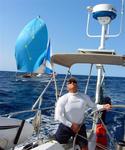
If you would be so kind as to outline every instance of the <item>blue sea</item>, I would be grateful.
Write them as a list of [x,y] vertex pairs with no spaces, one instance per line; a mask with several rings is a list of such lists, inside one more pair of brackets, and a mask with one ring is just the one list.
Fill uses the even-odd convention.
[[[43,90],[46,86],[48,82],[49,78],[42,77],[40,78],[33,78],[29,79],[25,78],[22,79],[16,78],[16,73],[14,72],[1,71],[0,74],[0,115],[3,115],[14,112],[28,110],[32,108],[32,106],[35,102]],[[57,127],[58,123],[54,121],[54,109],[55,108],[49,109],[45,109],[45,108],[53,106],[54,107],[55,105],[56,100],[55,93],[55,87],[53,82],[52,82],[43,96],[43,101],[41,106],[42,112],[42,119],[41,136],[46,136],[51,133],[53,134],[55,131]],[[121,77],[106,77],[104,81],[104,90],[103,92],[105,96],[109,96],[112,100],[112,104],[117,105],[117,104],[124,105],[125,105],[125,78]],[[124,124],[125,116],[125,109],[123,108],[115,108],[108,112],[106,124],[109,131],[112,136],[112,138],[118,141],[123,139]],[[94,99],[96,84],[96,76],[92,76],[89,83],[87,95],[88,94],[91,98],[93,101]],[[87,76],[76,75],[74,76],[78,79],[79,89],[82,92],[84,92],[87,80]],[[21,119],[27,119],[33,118],[34,114],[35,113],[22,113],[24,114],[20,114],[13,116],[13,117]],[[57,75],[57,80],[58,90],[60,90],[63,81],[64,75],[59,74],[61,75]],[[86,123],[86,124],[89,129],[89,119]],[[66,91],[66,88],[65,86],[63,93],[63,95]]]

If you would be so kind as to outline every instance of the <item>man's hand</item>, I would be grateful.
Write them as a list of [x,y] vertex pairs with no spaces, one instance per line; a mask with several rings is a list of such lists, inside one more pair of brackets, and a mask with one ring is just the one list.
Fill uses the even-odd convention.
[[105,110],[109,110],[113,107],[109,104],[104,104],[103,107]]
[[77,123],[72,123],[71,129],[72,129],[74,133],[78,133],[78,132],[80,129],[80,125],[76,124]]

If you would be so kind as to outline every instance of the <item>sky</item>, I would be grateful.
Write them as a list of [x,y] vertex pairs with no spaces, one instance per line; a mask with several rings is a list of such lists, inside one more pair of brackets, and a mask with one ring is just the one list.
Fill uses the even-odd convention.
[[[15,46],[16,40],[21,31],[27,23],[38,16],[40,16],[44,20],[46,24],[48,29],[49,37],[51,40],[52,52],[53,54],[58,53],[63,53],[67,52],[70,53],[77,52],[77,48],[97,49],[100,44],[100,38],[91,38],[87,37],[86,33],[87,11],[86,6],[93,6],[100,3],[100,0],[0,0],[0,71],[17,71],[16,65],[15,54]],[[123,25],[123,29],[121,34],[119,37],[115,38],[108,39],[106,42],[106,49],[114,49],[118,54],[125,55],[125,48],[124,44],[125,38],[125,34],[124,23]],[[112,3],[118,12],[118,18],[112,22],[110,28],[113,34],[119,31],[120,14],[121,2],[123,0],[101,0],[101,3]],[[122,67],[106,66],[106,72],[107,76],[120,76],[125,77],[125,69]],[[72,70],[72,74],[88,74],[89,70],[87,69],[90,65],[80,66],[81,70],[76,64],[76,68],[75,65]],[[90,26],[90,32],[93,34],[100,34],[100,26],[95,19],[95,21],[91,21]],[[62,67],[57,66],[57,72],[62,73],[66,73],[65,68],[60,68]],[[124,17],[124,21],[125,23],[125,15]],[[95,74],[95,69],[93,74]]]

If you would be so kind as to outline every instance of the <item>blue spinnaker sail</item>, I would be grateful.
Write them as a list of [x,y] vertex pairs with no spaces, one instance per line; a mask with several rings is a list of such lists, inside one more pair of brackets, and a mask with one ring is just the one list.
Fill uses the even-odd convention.
[[38,60],[39,59],[43,60],[42,58],[45,56],[48,43],[48,33],[46,25],[44,21],[39,17],[37,17],[28,23],[21,32],[18,37],[16,43],[15,50],[15,54],[17,66],[17,69],[22,72],[36,72],[38,68],[36,68],[36,64]]
[[39,57],[34,67],[34,70],[37,70],[37,72],[45,73],[50,74],[52,74],[51,57],[51,52],[50,41],[49,41],[46,51]]

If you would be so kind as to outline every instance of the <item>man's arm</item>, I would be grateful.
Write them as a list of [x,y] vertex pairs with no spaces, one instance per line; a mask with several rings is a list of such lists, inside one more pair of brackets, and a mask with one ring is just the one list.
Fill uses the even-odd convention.
[[101,110],[109,110],[113,107],[109,104],[102,104],[104,105],[100,104],[95,104],[95,103],[91,101],[90,97],[87,95],[86,96],[88,104],[88,106],[94,109]]
[[55,113],[55,120],[57,120],[64,124],[65,125],[69,127],[73,126],[72,125],[72,123],[65,118],[65,112],[64,114],[65,109],[65,105],[66,105],[68,99],[66,95],[64,96],[63,96],[60,98],[59,99],[56,104]]

